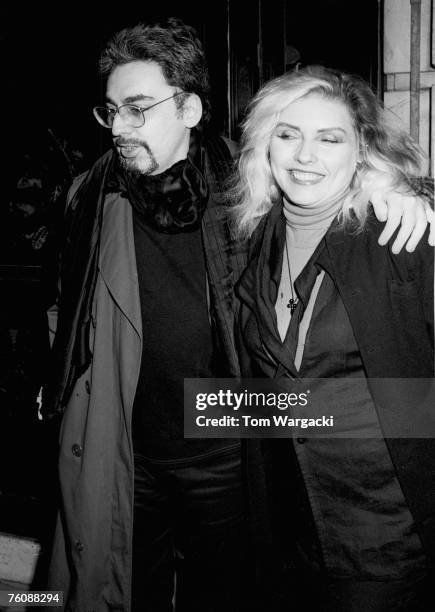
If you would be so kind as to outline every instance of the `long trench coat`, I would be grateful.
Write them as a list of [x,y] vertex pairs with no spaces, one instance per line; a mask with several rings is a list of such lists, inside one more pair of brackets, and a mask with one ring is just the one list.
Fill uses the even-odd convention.
[[[62,501],[57,525],[50,571],[49,588],[64,591],[64,607],[71,612],[129,612],[130,606],[133,518],[133,493],[134,473],[131,429],[132,409],[139,373],[142,348],[142,327],[133,235],[131,205],[119,194],[108,194],[105,201],[100,250],[98,278],[93,303],[92,323],[89,341],[93,357],[89,369],[77,380],[61,424],[59,469]],[[233,288],[245,265],[244,251],[230,239],[225,209],[208,167],[208,179],[211,193],[202,223],[202,230],[208,282],[210,317],[226,355],[228,372],[235,376],[240,373],[234,342],[234,327],[236,304]],[[78,178],[70,193],[70,199],[83,178]]]

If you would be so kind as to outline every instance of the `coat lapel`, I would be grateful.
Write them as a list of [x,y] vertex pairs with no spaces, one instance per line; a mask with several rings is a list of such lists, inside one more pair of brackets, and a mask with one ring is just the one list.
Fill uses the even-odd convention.
[[275,310],[270,294],[271,276],[279,270],[278,276],[280,276],[282,256],[285,239],[285,224],[282,214],[282,207],[280,203],[274,206],[256,232],[251,245],[252,256],[247,269],[238,287],[238,293],[243,301],[255,315],[262,344],[264,350],[277,367],[276,376],[288,375],[296,379],[299,375],[293,364],[293,355],[288,345],[280,340],[277,327]]
[[106,199],[103,220],[100,253],[100,271],[103,279],[117,305],[130,322],[140,337],[142,337],[142,326],[140,302],[133,233],[132,210],[129,202],[118,194],[109,194]]

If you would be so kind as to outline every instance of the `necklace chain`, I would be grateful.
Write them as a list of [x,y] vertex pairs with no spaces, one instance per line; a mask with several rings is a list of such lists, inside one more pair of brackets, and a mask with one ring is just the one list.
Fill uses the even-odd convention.
[[293,314],[297,306],[298,301],[296,297],[295,296],[292,279],[290,265],[288,248],[287,243],[287,238],[285,241],[285,246],[286,258],[288,270],[289,279],[290,283],[291,295],[286,307],[290,309],[290,313]]

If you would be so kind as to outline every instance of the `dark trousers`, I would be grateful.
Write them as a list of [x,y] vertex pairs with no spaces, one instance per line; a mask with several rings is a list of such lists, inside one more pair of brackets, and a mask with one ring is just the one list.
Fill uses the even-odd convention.
[[177,467],[153,463],[135,453],[135,483],[132,602],[134,611],[168,612],[173,610],[174,590],[177,612],[237,612],[250,609],[246,597],[246,577],[249,570],[248,563],[245,507],[241,475],[240,454],[238,450],[217,454]]

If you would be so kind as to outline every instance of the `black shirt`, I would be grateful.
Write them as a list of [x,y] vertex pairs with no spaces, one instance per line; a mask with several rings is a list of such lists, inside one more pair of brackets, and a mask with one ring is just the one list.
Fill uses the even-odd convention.
[[134,235],[143,328],[143,346],[139,379],[133,409],[133,437],[135,450],[148,458],[167,461],[196,457],[234,445],[234,441],[216,439],[184,439],[183,422],[183,378],[207,378],[219,375],[221,365],[214,347],[207,302],[205,260],[200,229],[172,234],[161,233],[150,227],[134,213]]

